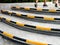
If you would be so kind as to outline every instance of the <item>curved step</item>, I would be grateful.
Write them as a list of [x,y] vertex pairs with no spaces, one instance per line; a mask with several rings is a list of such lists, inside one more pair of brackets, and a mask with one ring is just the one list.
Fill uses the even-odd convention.
[[45,9],[39,8],[35,8],[23,7],[18,6],[14,6],[12,7],[11,8],[11,9],[16,10],[21,10],[22,9],[27,10],[31,10],[41,12],[49,12],[53,13],[60,12],[60,10],[52,9]]
[[49,21],[53,21],[57,20],[60,21],[60,18],[57,18],[45,16],[44,17],[40,16],[35,16],[30,14],[26,14],[25,16],[25,14],[17,13],[10,11],[5,10],[1,10],[1,13],[13,16],[22,17],[24,17],[32,19],[40,19]]
[[1,17],[0,15],[0,20],[2,21],[6,21],[6,22],[15,24],[21,27],[25,27],[32,28],[37,30],[48,31],[60,31],[60,29],[58,29],[47,27],[42,26],[38,25],[34,26],[33,25],[25,24],[20,22],[16,22],[11,20],[7,18]]
[[[50,44],[39,42],[34,41],[26,39],[25,39],[18,37],[15,36],[6,32],[0,30],[0,33],[5,36],[13,40],[14,39],[25,42],[26,45],[32,44],[35,45],[52,45]],[[29,44],[26,44],[27,43]]]

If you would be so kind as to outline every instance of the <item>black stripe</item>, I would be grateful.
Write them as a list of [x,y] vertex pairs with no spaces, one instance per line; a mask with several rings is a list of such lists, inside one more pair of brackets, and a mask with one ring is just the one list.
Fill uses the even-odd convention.
[[[17,8],[15,7],[10,8],[12,9],[16,9],[17,11]],[[20,9],[20,8],[19,7],[19,9]]]
[[60,11],[60,10],[56,10],[56,11]]
[[17,23],[13,21],[9,21],[11,22],[15,24]]
[[27,17],[27,15],[21,14],[23,17]]
[[7,20],[4,18],[1,19],[2,22]]
[[11,9],[13,10],[17,10],[16,7],[12,7]]
[[0,33],[2,33],[4,32],[0,30]]
[[50,45],[52,44],[47,44]]
[[55,31],[60,31],[60,29],[53,29],[53,28],[50,30]]
[[17,9],[21,9],[20,6],[19,8],[15,8]]
[[20,9],[25,9],[22,7],[20,7]]
[[11,8],[15,8],[17,7],[13,7]]
[[16,16],[16,12],[15,14],[14,12],[10,15],[15,16]]
[[43,17],[35,16],[35,18],[42,18],[43,20]]
[[30,10],[37,10],[34,8],[30,8]]
[[2,10],[3,15],[4,14],[9,14],[8,11],[3,12]]
[[35,28],[37,27],[35,26],[25,24],[24,26]]
[[3,10],[0,11],[3,13]]
[[[16,7],[12,7],[14,9],[18,9]],[[25,9],[22,7],[20,7],[20,9]]]
[[48,11],[50,9],[41,9],[44,11]]
[[15,36],[13,38],[26,42],[26,39],[19,38]]
[[53,18],[56,20],[60,20],[60,18]]

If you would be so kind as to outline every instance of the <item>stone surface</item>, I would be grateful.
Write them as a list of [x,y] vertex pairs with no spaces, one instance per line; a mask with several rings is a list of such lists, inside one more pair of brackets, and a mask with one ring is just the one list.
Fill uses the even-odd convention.
[[[45,44],[45,42],[53,45],[60,45],[60,37],[54,36],[45,35],[41,34],[33,33],[25,31],[20,30],[10,26],[4,23],[0,22],[0,30],[2,30],[10,33],[18,37],[19,37],[32,40],[40,42],[44,42]],[[45,23],[41,23],[30,21],[23,19],[12,16],[4,15],[5,14],[0,14],[0,16],[7,17],[5,18],[10,18],[12,20],[22,22],[26,24],[37,25],[45,26],[46,27],[59,28],[60,30],[60,25],[58,24],[51,24]],[[8,10],[14,11],[9,8],[12,6],[17,6],[28,7],[26,6],[34,8],[34,3],[8,3],[10,4],[6,3],[0,3],[0,11],[1,9]],[[14,43],[4,39],[0,36],[0,45],[18,45]],[[55,9],[54,5],[51,4],[53,3],[48,3],[49,6],[47,7],[43,7],[42,4],[44,3],[38,3],[38,6],[46,9],[47,8],[53,8],[54,7]],[[32,15],[43,16],[49,16],[58,17],[59,19],[60,15],[55,15],[57,16],[51,15],[44,15],[34,14]],[[19,11],[18,10],[19,13],[28,14],[28,13],[23,12]],[[16,10],[15,12],[17,12]],[[57,8],[56,7],[56,9],[57,9]],[[28,30],[29,30],[29,29],[28,28]]]

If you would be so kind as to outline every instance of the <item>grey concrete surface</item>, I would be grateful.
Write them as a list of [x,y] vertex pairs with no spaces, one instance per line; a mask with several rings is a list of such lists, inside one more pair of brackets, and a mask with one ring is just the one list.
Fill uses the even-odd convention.
[[[0,30],[2,30],[10,33],[18,37],[19,37],[32,40],[40,42],[48,43],[54,45],[60,45],[60,37],[54,36],[45,35],[41,34],[33,33],[25,31],[20,30],[10,26],[4,23],[0,22]],[[0,16],[2,16],[10,19],[16,21],[21,22],[26,24],[35,25],[40,25],[46,27],[56,28],[60,29],[60,25],[58,24],[53,24],[43,23],[39,22],[41,23],[37,22],[30,21],[23,19],[12,16],[5,15],[0,13]],[[16,6],[28,7],[26,6],[33,8],[34,8],[34,3],[9,3],[11,4],[6,3],[2,4],[4,3],[0,3],[0,11],[1,9],[6,10],[10,10],[16,12],[22,13],[25,14],[29,14],[21,11],[15,11],[10,9],[11,6],[15,6],[18,5]],[[1,36],[0,38],[0,45],[15,45],[15,43],[9,42],[10,41],[3,39]],[[59,8],[54,7],[54,4],[52,6],[52,2],[47,4],[50,6],[46,7],[43,7],[42,4],[44,3],[38,3],[38,6],[46,9],[47,8],[52,8],[53,6],[53,8],[57,9]],[[60,18],[60,15],[45,15],[41,14],[43,15],[35,14],[30,13],[30,14],[40,16],[51,16],[55,17]],[[29,30],[29,29],[28,28],[28,30]],[[16,43],[16,45],[17,45],[17,44]]]

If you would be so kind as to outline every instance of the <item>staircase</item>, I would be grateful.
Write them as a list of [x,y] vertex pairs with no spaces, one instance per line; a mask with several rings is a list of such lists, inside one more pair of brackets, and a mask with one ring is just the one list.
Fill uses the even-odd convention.
[[[59,45],[60,44],[59,40],[60,42],[60,31],[59,33],[60,29],[60,24],[59,26],[60,22],[60,10],[58,8],[54,7],[54,4],[52,5],[53,4],[48,2],[48,7],[43,7],[42,5],[44,4],[42,3],[38,3],[38,7],[41,7],[40,9],[41,11],[41,8],[44,9],[46,9],[45,11],[44,10],[40,12],[40,11],[36,11],[35,6],[34,8],[34,3],[16,3],[8,4],[4,3],[3,5],[1,2],[0,7],[0,11],[1,9],[0,16],[1,16],[10,20],[11,20],[11,23],[6,24],[6,21],[8,21],[7,19],[4,23],[4,21],[0,22],[0,28],[1,26],[0,30],[2,30],[10,33],[18,37],[25,38],[23,39],[28,39],[40,42],[47,42],[49,44],[55,45]],[[1,40],[0,44],[3,45],[8,45],[6,44],[11,45],[17,45],[17,43],[12,42],[5,39],[3,39],[0,35],[0,40]],[[52,12],[48,12],[49,10],[46,10],[48,9],[55,9],[59,11],[57,13],[55,10]],[[22,22],[20,24],[22,25],[17,26],[15,25],[19,23],[16,22]],[[17,7],[18,9],[19,10],[11,8],[14,7],[15,7],[18,6],[20,7]],[[27,6],[31,8],[26,8]],[[20,8],[22,7],[22,9],[19,9]],[[30,10],[28,9],[33,8]],[[29,10],[24,10],[27,9]],[[21,26],[23,27],[18,27]],[[24,23],[24,27],[23,25]],[[19,43],[18,45],[20,45]],[[52,6],[49,6],[50,5]],[[15,24],[12,24],[13,23]]]

